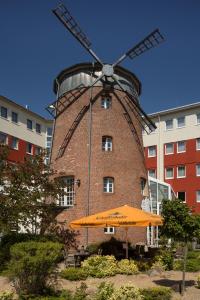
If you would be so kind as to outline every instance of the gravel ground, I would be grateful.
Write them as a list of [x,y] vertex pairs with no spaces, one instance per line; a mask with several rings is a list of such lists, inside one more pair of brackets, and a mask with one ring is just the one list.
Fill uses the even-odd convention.
[[[96,288],[101,281],[113,282],[116,287],[118,287],[126,283],[131,283],[140,288],[152,287],[159,286],[171,287],[174,291],[173,300],[179,300],[177,299],[186,300],[200,300],[200,289],[197,289],[195,286],[196,279],[200,272],[194,273],[186,273],[186,292],[184,296],[185,297],[181,297],[179,293],[179,283],[182,277],[182,273],[178,271],[167,271],[162,274],[158,275],[150,276],[146,274],[130,275],[129,276],[123,275],[117,275],[113,277],[101,279],[92,278],[88,278],[85,282],[87,284],[89,293],[93,293]],[[76,287],[79,287],[81,282],[73,282],[63,279],[59,279],[59,288],[63,288],[68,289],[75,290]],[[7,278],[0,276],[0,291],[13,290],[11,284]]]

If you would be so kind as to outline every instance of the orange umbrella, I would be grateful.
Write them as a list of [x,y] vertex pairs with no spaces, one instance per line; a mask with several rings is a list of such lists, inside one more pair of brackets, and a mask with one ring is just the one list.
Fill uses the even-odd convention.
[[[162,225],[162,219],[160,216],[150,213],[144,211],[127,205],[105,211],[76,220],[75,220],[70,223],[70,227],[74,229],[74,228],[87,227],[85,228],[92,227],[109,227],[107,226],[116,227],[124,227],[128,229],[128,227],[139,226],[155,226]],[[126,244],[127,242],[127,233],[126,235]],[[125,254],[128,256],[128,253]]]

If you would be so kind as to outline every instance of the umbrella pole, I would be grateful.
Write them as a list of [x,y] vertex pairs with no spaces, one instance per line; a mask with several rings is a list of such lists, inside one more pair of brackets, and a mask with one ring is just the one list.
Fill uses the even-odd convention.
[[127,227],[125,228],[126,234],[126,259],[128,259],[128,228]]

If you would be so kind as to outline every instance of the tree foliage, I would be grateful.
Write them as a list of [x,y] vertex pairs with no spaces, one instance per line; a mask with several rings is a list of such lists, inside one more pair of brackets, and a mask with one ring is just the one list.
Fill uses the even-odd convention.
[[12,230],[17,230],[22,227],[28,232],[44,231],[55,218],[55,215],[59,212],[56,208],[56,201],[61,193],[62,183],[61,181],[54,179],[54,173],[44,162],[44,153],[36,156],[28,156],[21,162],[14,164],[7,161],[9,150],[6,146],[0,146],[0,232],[8,232]]
[[171,238],[175,241],[182,242],[187,242],[192,241],[195,237],[199,237],[200,235],[200,220],[199,216],[195,215],[192,215],[192,214],[189,207],[184,203],[180,200],[176,199],[175,201],[164,200],[163,203],[162,211],[162,215],[164,219],[163,225],[161,229],[162,235],[167,236],[165,237]]

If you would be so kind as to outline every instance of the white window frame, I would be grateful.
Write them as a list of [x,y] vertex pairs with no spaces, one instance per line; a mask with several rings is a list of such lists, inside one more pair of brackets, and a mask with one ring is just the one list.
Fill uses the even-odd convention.
[[115,227],[113,227],[107,226],[109,227],[105,227],[104,230],[104,234],[115,234]]
[[199,151],[200,149],[200,138],[197,138],[196,141],[196,150]]
[[[11,149],[16,150],[20,149],[19,148],[19,139],[15,137],[12,137],[11,145]],[[16,147],[13,147],[13,142],[14,138],[16,141]]]
[[[174,168],[172,167],[166,167],[165,170],[165,178],[168,179],[173,179],[174,177]],[[172,176],[167,176],[167,170],[170,169],[171,169],[173,174]]]
[[[186,176],[186,166],[184,165],[180,165],[178,166],[177,167],[177,178],[185,178]],[[180,176],[179,173],[179,168],[182,168],[180,167],[184,167],[185,172],[184,176]]]
[[200,113],[197,113],[196,116],[196,124],[199,125],[200,125]]
[[62,178],[66,183],[66,187],[63,187],[63,195],[60,196],[59,202],[59,206],[64,207],[73,207],[75,202],[75,181],[74,176],[66,176]]
[[186,203],[186,191],[178,191],[177,194],[177,198],[180,199],[178,196],[178,193],[185,193],[185,201],[182,202],[185,203]]
[[[33,131],[33,122],[31,119],[27,119],[27,129]],[[29,120],[31,122],[32,126],[31,125],[32,128],[29,128],[28,125]]]
[[112,104],[112,100],[110,96],[104,96],[106,97],[102,97],[101,100],[101,108],[106,109],[107,109],[111,108]]
[[[6,120],[8,119],[8,108],[4,106],[0,106],[0,117]],[[2,115],[2,108],[6,110],[6,117]]]
[[[148,148],[148,157],[156,157],[156,146],[154,145],[150,146]],[[150,155],[150,148],[154,148],[155,150],[155,155]]]
[[108,152],[112,151],[113,145],[113,140],[111,136],[102,136],[102,151]]
[[[173,119],[169,119],[165,120],[165,127],[166,131],[173,130],[174,126],[174,119],[172,118]],[[172,128],[167,128],[167,123],[168,121],[172,121]]]
[[[199,178],[200,174],[200,163],[198,164],[196,164],[196,176],[198,176]],[[199,167],[199,171],[198,169]]]
[[5,144],[3,143],[5,145],[8,145],[8,135],[6,133],[2,132],[0,132],[1,135],[5,136]]
[[[165,146],[165,155],[169,155],[174,154],[174,143],[166,143]],[[167,152],[167,145],[172,145],[172,152]]]
[[114,192],[114,178],[112,177],[104,177],[103,180],[103,192],[109,194],[115,193]]
[[196,193],[196,202],[199,203],[200,203],[200,190],[197,190]]
[[[33,144],[28,142],[26,144],[26,153],[30,155],[33,155]],[[29,152],[27,151],[28,147],[28,145],[31,145],[31,152]]]
[[[36,125],[35,130],[36,128],[36,133],[41,134],[41,131],[42,127],[40,123],[36,123]],[[39,125],[39,130],[40,128],[39,132],[37,129],[37,125]]]
[[[186,152],[186,141],[178,141],[177,144],[177,153],[182,153]],[[184,143],[184,150],[182,151],[179,150],[179,143]]]
[[[19,123],[18,114],[17,112],[13,111],[11,113],[11,119],[12,123],[17,124]],[[13,120],[13,115],[14,113],[17,117],[17,122]]]
[[[156,169],[149,169],[148,172],[148,176],[154,178],[156,178]],[[150,173],[152,171],[154,171],[154,176],[151,176]]]
[[[184,128],[186,125],[186,117],[184,116],[179,116],[181,117],[177,117],[177,128]],[[180,119],[184,119],[184,125],[183,126],[179,126],[179,121]]]

